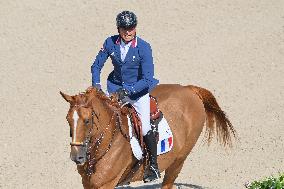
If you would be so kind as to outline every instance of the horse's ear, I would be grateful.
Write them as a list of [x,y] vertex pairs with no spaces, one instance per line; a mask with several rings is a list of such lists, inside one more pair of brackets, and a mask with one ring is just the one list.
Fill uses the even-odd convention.
[[73,97],[63,93],[63,92],[60,91],[61,96],[68,102],[71,103],[75,100],[74,99]]

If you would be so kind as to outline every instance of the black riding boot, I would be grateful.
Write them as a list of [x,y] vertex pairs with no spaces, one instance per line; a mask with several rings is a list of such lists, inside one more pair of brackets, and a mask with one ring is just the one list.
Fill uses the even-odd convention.
[[158,167],[157,160],[157,145],[155,136],[153,132],[151,131],[149,131],[144,138],[148,152],[149,152],[149,169],[146,169],[144,175],[144,182],[149,182],[160,178],[161,177],[160,174]]

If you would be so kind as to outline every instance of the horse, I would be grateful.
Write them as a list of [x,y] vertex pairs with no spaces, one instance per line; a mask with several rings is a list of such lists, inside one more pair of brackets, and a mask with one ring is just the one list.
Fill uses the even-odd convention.
[[[82,182],[84,189],[109,189],[114,188],[118,185],[143,180],[143,175],[144,167],[133,155],[129,141],[127,115],[126,117],[125,109],[121,108],[115,96],[110,97],[106,95],[101,91],[96,89],[89,89],[82,93],[72,96],[60,92],[63,98],[70,103],[70,108],[66,117],[70,127],[70,133],[72,137],[70,157],[77,165],[77,169],[82,178]],[[209,144],[215,134],[220,144],[226,147],[232,147],[232,139],[236,137],[236,132],[233,126],[223,110],[221,109],[212,93],[208,90],[200,87],[191,85],[185,86],[174,84],[159,84],[150,94],[157,99],[159,108],[162,112],[172,130],[174,141],[171,151],[158,156],[158,164],[161,172],[165,171],[161,189],[169,189],[174,188],[174,182],[181,170],[185,161],[198,139],[204,127],[205,127],[206,138]]]

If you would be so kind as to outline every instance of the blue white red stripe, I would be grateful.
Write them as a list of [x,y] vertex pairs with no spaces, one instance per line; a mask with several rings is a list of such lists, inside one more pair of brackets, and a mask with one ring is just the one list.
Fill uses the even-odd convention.
[[162,153],[163,153],[167,152],[171,149],[173,144],[172,141],[172,137],[170,137],[161,141],[160,142],[160,146],[159,146],[161,154]]

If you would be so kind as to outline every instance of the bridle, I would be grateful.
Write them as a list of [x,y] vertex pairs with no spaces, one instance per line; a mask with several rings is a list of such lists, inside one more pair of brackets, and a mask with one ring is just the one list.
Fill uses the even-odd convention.
[[[83,142],[76,142],[78,141],[72,142],[74,141],[70,142],[71,147],[72,146],[82,146],[84,147],[88,145],[90,141],[91,137],[91,133],[93,132],[94,126],[94,122],[93,120],[95,115],[96,117],[99,121],[97,114],[96,115],[95,111],[92,111],[91,123],[91,127],[89,129],[88,134]],[[74,105],[78,107],[79,109],[79,107],[83,107],[85,106]],[[98,126],[97,129],[98,131]]]
[[[99,136],[93,139],[92,140],[93,136],[91,136],[96,125],[96,129],[99,130],[98,126],[93,122],[95,116],[99,122],[99,117],[93,109],[92,112],[92,116],[90,122],[90,127],[88,133],[83,142],[72,142],[70,143],[71,147],[74,146],[80,146],[86,149],[86,157],[87,159],[85,165],[86,174],[89,176],[94,172],[94,168],[95,164],[105,156],[110,149],[112,145],[114,139],[117,132],[118,130],[124,137],[124,138],[130,141],[129,137],[130,136],[124,133],[121,127],[122,125],[121,111],[119,107],[113,106],[109,104],[110,107],[113,112],[111,117],[110,120],[105,128],[106,133],[102,131],[99,135]],[[98,151],[100,146],[102,142],[105,137],[105,134],[110,131],[113,120],[115,120],[115,124],[114,128],[112,132],[110,141],[105,151],[98,158],[94,157],[92,157],[92,153],[95,149],[95,152]],[[76,105],[79,109],[79,107],[83,107],[83,105]]]

